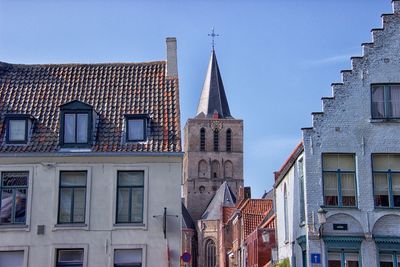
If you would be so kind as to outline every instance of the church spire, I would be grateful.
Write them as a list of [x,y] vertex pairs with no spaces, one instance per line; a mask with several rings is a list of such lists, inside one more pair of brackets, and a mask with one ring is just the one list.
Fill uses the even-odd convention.
[[224,88],[221,76],[218,65],[215,51],[213,46],[211,57],[209,64],[200,99],[199,104],[197,110],[197,116],[214,117],[218,114],[218,118],[232,118],[229,107]]

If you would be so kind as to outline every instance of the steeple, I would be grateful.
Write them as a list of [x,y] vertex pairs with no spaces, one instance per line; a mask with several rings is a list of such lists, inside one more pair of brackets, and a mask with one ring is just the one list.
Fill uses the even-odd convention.
[[217,61],[216,54],[214,49],[212,49],[211,57],[210,60],[200,99],[199,104],[197,110],[197,116],[214,117],[218,114],[218,118],[232,118],[229,107],[224,88],[222,80]]

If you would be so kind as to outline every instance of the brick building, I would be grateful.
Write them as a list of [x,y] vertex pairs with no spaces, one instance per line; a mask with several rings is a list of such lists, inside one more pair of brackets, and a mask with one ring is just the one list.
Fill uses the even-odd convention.
[[[198,241],[196,257],[192,259],[191,266],[201,266],[208,267],[223,266],[225,258],[224,245],[222,230],[223,207],[234,207],[239,188],[243,187],[243,120],[232,118],[217,61],[215,50],[213,48],[196,115],[187,121],[184,131],[184,149],[185,153],[183,163],[183,188],[184,204],[196,227],[197,233],[195,237]],[[184,242],[189,243],[188,239]]]
[[333,97],[322,97],[323,111],[312,113],[313,119],[312,127],[302,129],[303,133],[302,142],[295,150],[283,167],[276,175],[275,187],[277,219],[277,231],[279,254],[280,259],[288,258],[293,266],[313,266],[317,264],[325,266],[397,266],[400,261],[400,228],[398,224],[400,217],[400,145],[400,138],[398,132],[400,113],[400,64],[399,60],[400,48],[400,1],[392,1],[393,13],[382,15],[382,28],[372,30],[372,42],[362,44],[363,52],[362,56],[351,58],[352,69],[342,71],[342,82],[332,84]]

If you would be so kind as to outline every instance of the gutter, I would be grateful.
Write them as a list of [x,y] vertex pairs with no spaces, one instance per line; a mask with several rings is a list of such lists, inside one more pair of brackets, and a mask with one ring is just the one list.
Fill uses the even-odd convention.
[[6,152],[8,153],[0,152],[0,158],[3,157],[80,157],[84,156],[93,157],[140,157],[183,157],[184,152],[24,152],[14,153]]

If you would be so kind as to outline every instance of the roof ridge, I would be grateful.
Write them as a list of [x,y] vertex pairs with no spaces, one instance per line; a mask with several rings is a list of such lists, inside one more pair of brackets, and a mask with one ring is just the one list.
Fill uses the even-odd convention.
[[2,61],[0,61],[0,64],[2,64],[19,67],[24,67],[33,66],[31,67],[38,66],[50,66],[48,67],[55,66],[65,66],[65,67],[69,66],[73,67],[74,66],[116,66],[130,65],[128,66],[135,65],[151,65],[162,64],[166,64],[166,60],[161,60],[163,61],[154,61],[134,62],[120,62],[90,63],[49,63],[39,64],[41,63],[35,64],[11,63]]

